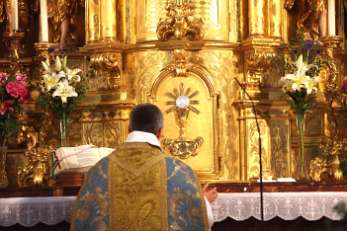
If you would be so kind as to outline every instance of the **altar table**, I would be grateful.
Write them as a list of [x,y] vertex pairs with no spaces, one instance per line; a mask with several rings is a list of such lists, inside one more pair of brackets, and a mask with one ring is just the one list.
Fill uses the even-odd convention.
[[[338,220],[342,218],[335,212],[334,207],[339,203],[347,203],[347,192],[266,192],[264,195],[264,214],[265,220],[270,220],[276,217],[286,220],[292,220],[301,217],[311,221],[326,217],[332,220]],[[72,206],[76,197],[72,196],[64,196],[62,197],[28,197],[0,198],[0,227],[5,227],[17,224],[27,227],[33,226],[39,223],[50,225],[54,225],[65,221],[68,222],[72,211]],[[238,221],[246,220],[252,217],[256,219],[260,219],[259,206],[260,208],[259,197],[259,193],[250,192],[248,193],[220,193],[218,198],[212,206],[214,217],[216,222],[222,221],[228,218]]]

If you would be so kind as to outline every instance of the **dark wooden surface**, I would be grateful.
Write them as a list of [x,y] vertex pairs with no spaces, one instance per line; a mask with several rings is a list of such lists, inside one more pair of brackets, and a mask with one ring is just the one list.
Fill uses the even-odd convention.
[[[286,221],[279,218],[275,218],[269,221],[262,223],[258,220],[254,218],[250,218],[244,221],[236,221],[232,219],[228,218],[226,220],[214,224],[211,231],[343,231],[347,230],[347,221],[332,221],[328,219],[324,218],[316,221],[308,221],[302,218],[297,219],[292,221]],[[54,226],[48,226],[43,224],[39,224],[33,227],[25,227],[18,225],[13,226],[9,227],[0,227],[1,231],[64,231],[69,231],[69,223],[63,222]]]
[[221,222],[215,223],[213,227],[212,226],[212,231],[347,231],[347,221],[333,221],[326,218],[321,219],[316,221],[308,221],[301,217],[295,220],[287,221],[277,217],[269,221],[262,223],[258,220],[254,218],[250,218],[244,221],[236,221],[230,218],[228,218]]

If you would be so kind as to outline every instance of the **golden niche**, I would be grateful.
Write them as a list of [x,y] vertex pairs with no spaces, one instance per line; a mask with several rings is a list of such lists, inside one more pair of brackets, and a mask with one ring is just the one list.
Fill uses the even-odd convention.
[[172,92],[167,92],[165,95],[171,99],[165,103],[170,107],[166,110],[166,114],[167,113],[175,112],[175,116],[179,129],[179,135],[178,139],[171,139],[167,138],[163,140],[163,144],[164,148],[172,155],[178,157],[182,159],[186,159],[192,156],[196,156],[198,154],[198,150],[204,142],[203,138],[199,136],[193,140],[187,139],[185,136],[185,131],[187,124],[188,119],[190,112],[197,114],[201,113],[195,106],[199,104],[199,100],[194,100],[194,97],[198,95],[200,91],[194,91],[190,88],[185,89],[183,83],[180,83],[179,88],[174,88]]

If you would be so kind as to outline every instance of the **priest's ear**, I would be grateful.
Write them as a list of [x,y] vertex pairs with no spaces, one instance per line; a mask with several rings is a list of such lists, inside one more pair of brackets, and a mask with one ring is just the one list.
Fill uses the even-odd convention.
[[162,136],[163,134],[163,128],[160,128],[156,134],[156,136],[159,140]]

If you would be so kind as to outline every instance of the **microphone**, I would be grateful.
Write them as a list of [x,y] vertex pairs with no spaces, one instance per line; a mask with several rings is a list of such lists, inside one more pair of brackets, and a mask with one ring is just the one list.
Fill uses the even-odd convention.
[[246,87],[242,84],[240,82],[235,76],[234,79],[241,89],[245,94],[250,101],[251,103],[252,109],[255,119],[258,135],[258,143],[259,163],[259,174],[260,198],[260,211],[261,221],[264,222],[264,205],[263,194],[264,190],[263,181],[263,174],[262,155],[262,146],[260,128],[258,118],[258,114],[257,114],[255,105],[253,99],[249,94],[246,89]]

